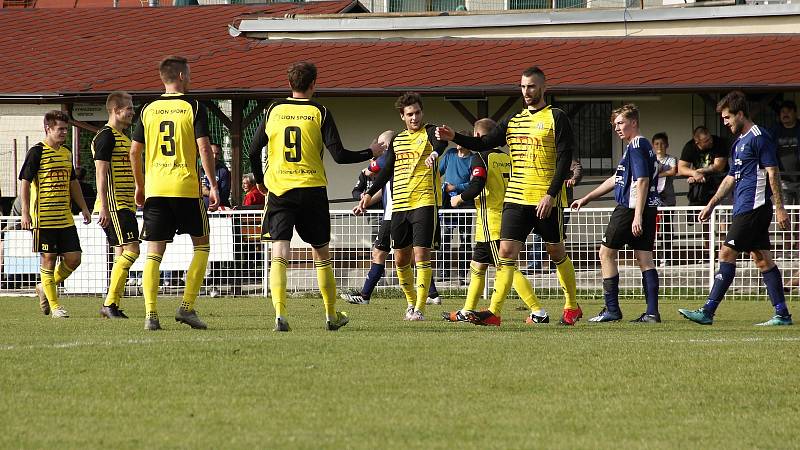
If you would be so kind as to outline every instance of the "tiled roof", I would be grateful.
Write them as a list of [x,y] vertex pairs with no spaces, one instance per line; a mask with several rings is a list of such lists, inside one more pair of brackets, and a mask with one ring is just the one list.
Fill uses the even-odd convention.
[[168,54],[184,55],[192,62],[192,91],[246,94],[283,95],[286,90],[286,65],[304,58],[316,62],[319,68],[318,90],[322,93],[380,95],[415,89],[433,93],[512,93],[523,69],[535,63],[545,70],[552,93],[650,92],[730,89],[734,87],[766,89],[800,89],[800,35],[769,35],[547,39],[442,39],[420,40],[258,41],[229,35],[227,26],[243,15],[254,13],[281,16],[287,13],[318,14],[340,12],[353,2],[347,0],[330,2],[260,6],[213,6],[193,7],[0,10],[0,47],[4,56],[0,69],[0,97],[42,95],[100,95],[119,88],[135,93],[154,93],[162,90],[156,70],[159,59]]
[[[99,8],[112,6],[112,0],[35,0],[35,8]],[[119,7],[146,7],[148,4],[148,0],[119,0]],[[173,6],[173,0],[159,0],[159,5],[162,7]]]

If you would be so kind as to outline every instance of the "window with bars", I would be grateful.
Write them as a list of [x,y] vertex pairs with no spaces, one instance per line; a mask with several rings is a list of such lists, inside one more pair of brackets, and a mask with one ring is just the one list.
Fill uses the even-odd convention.
[[453,11],[464,7],[465,0],[388,0],[388,12],[408,12],[431,11]]
[[607,175],[615,166],[612,153],[612,131],[609,119],[612,109],[611,102],[562,102],[554,105],[564,111],[570,118],[573,130],[577,153],[580,158],[584,171],[584,175]]

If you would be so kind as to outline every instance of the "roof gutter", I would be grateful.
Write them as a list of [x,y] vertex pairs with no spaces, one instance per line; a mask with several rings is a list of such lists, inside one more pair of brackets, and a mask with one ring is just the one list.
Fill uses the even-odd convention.
[[746,5],[696,8],[669,8],[601,10],[593,9],[539,12],[489,13],[452,13],[420,14],[396,16],[379,15],[337,16],[294,16],[285,18],[265,17],[247,17],[240,20],[237,26],[231,25],[229,32],[235,36],[244,34],[250,37],[261,37],[273,33],[350,33],[354,32],[475,29],[561,25],[628,23],[744,18],[800,15],[800,4],[780,4],[776,5]]

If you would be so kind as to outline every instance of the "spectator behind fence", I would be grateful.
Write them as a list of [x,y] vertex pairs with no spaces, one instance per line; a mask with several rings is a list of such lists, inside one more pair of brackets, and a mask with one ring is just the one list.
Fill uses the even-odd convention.
[[247,173],[242,178],[242,188],[245,193],[242,206],[246,206],[265,205],[265,198],[264,194],[260,192],[256,185],[254,177],[252,173]]
[[727,161],[730,150],[729,145],[722,138],[711,134],[705,126],[698,126],[693,132],[693,139],[689,140],[683,148],[678,165],[678,175],[687,177],[690,186],[687,196],[690,206],[705,206],[715,193],[727,171]]
[[[96,198],[96,194],[92,185],[85,181],[87,170],[81,167],[77,167],[75,171],[77,179],[82,191],[84,199],[87,205],[94,205]],[[81,208],[75,201],[71,201],[71,212],[74,216],[81,212]]]
[[[470,239],[472,223],[471,215],[445,215],[443,219],[443,228],[444,232],[442,238],[443,251],[448,261],[454,264],[443,263],[441,279],[452,279],[466,284],[469,258]],[[471,150],[458,145],[454,148],[450,148],[440,157],[439,170],[442,176],[443,208],[448,209],[453,208],[450,199],[462,193],[468,187],[470,179],[470,168],[473,155]],[[466,135],[472,135],[471,131],[463,130],[459,133]],[[461,208],[472,208],[475,206],[465,203]],[[453,242],[456,229],[458,233],[458,242]]]
[[[222,149],[220,145],[212,142],[211,147],[215,161],[215,175],[219,189],[219,195],[220,205],[226,207],[230,207],[231,177],[229,170],[221,158],[222,154]],[[202,178],[202,195],[207,209],[209,205],[209,180],[204,172]]]
[[676,206],[676,197],[674,187],[673,180],[678,171],[677,168],[677,161],[675,157],[667,153],[669,146],[667,133],[661,132],[655,134],[652,139],[653,148],[654,148],[659,166],[657,190],[660,199],[663,206]]
[[[658,164],[657,192],[662,206],[676,206],[676,197],[673,180],[677,172],[677,161],[675,157],[667,153],[669,146],[667,133],[661,132],[655,134],[652,139],[652,143]],[[657,218],[658,227],[660,230],[658,241],[659,250],[658,255],[658,261],[660,266],[666,266],[672,259],[668,257],[671,244],[672,234],[673,213],[669,211],[659,211]]]
[[792,101],[785,101],[780,105],[779,116],[780,123],[772,130],[772,134],[777,144],[780,167],[785,203],[793,205],[800,204],[800,174],[783,174],[783,172],[800,172],[800,123],[797,117],[797,105]]

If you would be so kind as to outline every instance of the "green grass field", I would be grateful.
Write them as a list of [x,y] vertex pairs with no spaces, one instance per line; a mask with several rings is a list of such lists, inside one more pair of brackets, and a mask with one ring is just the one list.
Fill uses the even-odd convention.
[[[368,306],[339,305],[350,312],[352,323],[336,333],[324,331],[320,299],[289,300],[291,333],[272,333],[272,307],[263,299],[200,299],[198,309],[211,328],[201,332],[171,321],[177,298],[160,299],[163,332],[144,332],[141,298],[128,299],[124,307],[132,320],[106,321],[98,318],[99,299],[74,298],[63,301],[73,318],[57,321],[41,315],[33,298],[0,298],[0,448],[365,448],[476,448],[797,448],[796,432],[800,423],[800,326],[762,329],[751,325],[772,316],[767,300],[724,302],[712,327],[697,326],[678,317],[677,307],[700,305],[662,301],[662,325],[590,324],[584,320],[599,310],[599,303],[584,303],[585,318],[572,328],[551,324],[533,328],[525,325],[517,301],[508,301],[502,328],[446,323],[436,320],[442,310],[459,308],[460,299],[445,300],[445,306],[428,308],[429,322],[402,322],[403,300],[378,299]],[[625,302],[626,318],[636,318],[644,306]],[[561,310],[557,302],[545,302],[552,314]]]

